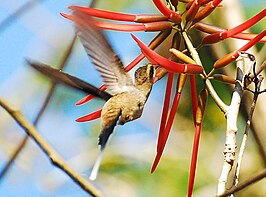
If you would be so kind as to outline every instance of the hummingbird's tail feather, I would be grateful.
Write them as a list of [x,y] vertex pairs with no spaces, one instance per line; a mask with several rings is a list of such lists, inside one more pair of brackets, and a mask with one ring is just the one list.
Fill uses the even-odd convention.
[[89,179],[93,181],[96,179],[98,174],[101,163],[102,162],[103,156],[104,151],[100,150],[99,149],[99,153],[92,169]]
[[[110,112],[108,114],[103,112],[104,110],[102,111],[102,127],[101,132],[99,136],[99,143],[98,143],[100,146],[102,151],[104,149],[108,141],[108,140],[113,132],[119,118],[121,114],[121,110],[120,109],[118,110],[113,110],[111,115]],[[108,118],[112,120],[110,121],[106,121],[109,122],[108,125],[105,125],[104,121],[105,122]]]
[[99,153],[96,160],[91,172],[90,176],[90,180],[95,180],[97,177],[100,167],[102,161],[105,148],[108,143],[109,143],[113,133],[114,128],[120,116],[121,112],[119,110],[119,113],[115,116],[117,116],[111,123],[110,125],[102,129],[101,132],[99,136]]
[[106,141],[105,146],[99,145],[99,153],[95,162],[92,169],[89,179],[93,181],[97,178],[99,172],[100,166],[102,162],[104,152],[105,148],[105,147],[108,143],[110,140],[112,136],[112,134],[110,134],[108,140],[107,138],[107,143]]

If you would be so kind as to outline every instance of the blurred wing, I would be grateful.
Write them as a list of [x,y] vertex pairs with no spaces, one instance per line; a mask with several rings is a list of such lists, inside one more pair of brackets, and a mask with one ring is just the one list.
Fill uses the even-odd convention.
[[93,19],[89,15],[82,12],[74,9],[71,21],[72,19],[75,23],[77,34],[79,36],[82,43],[87,53],[96,67],[103,79],[107,86],[109,92],[114,95],[120,93],[127,91],[129,86],[133,86],[133,83],[130,77],[125,71],[123,65],[118,56],[113,50],[104,36],[102,32],[95,25]]
[[47,65],[40,63],[34,62],[27,60],[28,64],[35,69],[44,75],[55,81],[69,86],[80,90],[86,93],[91,94],[97,97],[107,100],[112,97],[110,94],[104,91],[100,90],[96,87],[78,78],[63,72],[59,70],[53,68]]

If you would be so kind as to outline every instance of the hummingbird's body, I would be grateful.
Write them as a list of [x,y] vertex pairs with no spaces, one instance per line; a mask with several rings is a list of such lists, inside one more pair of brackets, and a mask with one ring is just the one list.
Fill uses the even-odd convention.
[[107,87],[107,92],[113,96],[104,104],[101,114],[101,131],[99,137],[100,153],[97,159],[91,174],[91,179],[95,179],[99,168],[102,157],[102,153],[109,138],[113,131],[116,124],[122,125],[140,117],[142,113],[144,105],[151,91],[155,74],[155,68],[150,64],[144,66],[137,69],[135,73],[135,84],[125,70],[123,65],[118,56],[113,50],[100,30],[96,27],[92,18],[87,14],[77,9],[73,8],[73,14],[70,16],[63,15],[75,22],[76,31],[88,55],[103,79]]
[[125,124],[125,123],[139,118],[142,114],[143,109],[152,87],[154,74],[154,67],[150,64],[139,68],[135,73],[135,85],[129,86],[127,90],[115,95],[106,102],[102,110],[101,117],[101,132],[99,138],[99,144],[102,144],[104,146],[110,134],[108,133],[107,128],[114,127],[113,124],[114,121],[121,125]]

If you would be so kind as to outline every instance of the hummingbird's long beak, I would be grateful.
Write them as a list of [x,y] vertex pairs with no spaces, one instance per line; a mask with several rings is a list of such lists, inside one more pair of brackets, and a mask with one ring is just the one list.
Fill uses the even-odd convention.
[[107,101],[109,99],[113,96],[104,91],[100,90],[96,87],[78,78],[63,72],[59,70],[53,68],[47,65],[41,63],[35,62],[28,60],[26,60],[29,65],[44,75],[57,82],[82,91],[88,94],[91,94],[95,96],[103,99]]

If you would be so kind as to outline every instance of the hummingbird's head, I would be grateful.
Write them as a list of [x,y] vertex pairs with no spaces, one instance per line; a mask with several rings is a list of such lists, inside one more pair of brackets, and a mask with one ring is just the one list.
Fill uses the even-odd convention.
[[141,67],[136,70],[135,75],[135,86],[147,96],[145,97],[148,97],[152,88],[153,83],[155,75],[155,69],[152,64],[148,64],[146,65]]
[[147,83],[152,85],[153,83],[153,82],[155,75],[155,69],[152,64],[148,64],[146,65],[141,67],[136,70],[135,75],[135,82],[136,86],[139,86],[144,84]]

